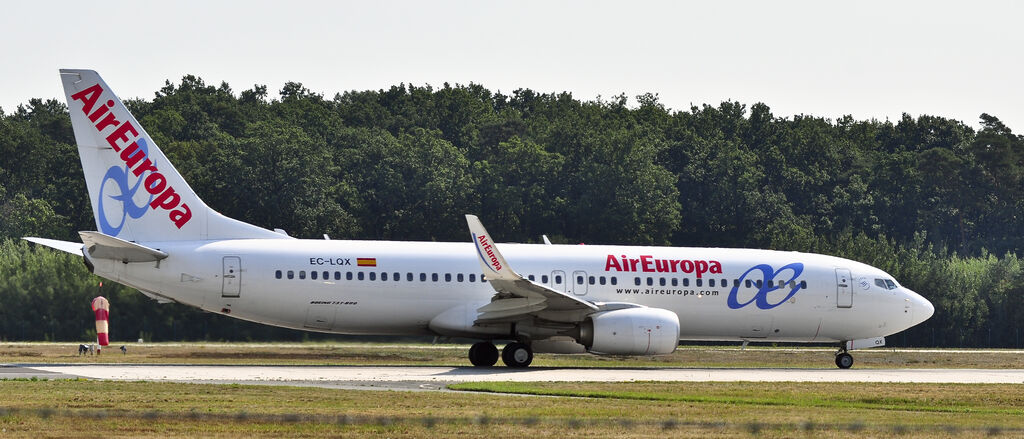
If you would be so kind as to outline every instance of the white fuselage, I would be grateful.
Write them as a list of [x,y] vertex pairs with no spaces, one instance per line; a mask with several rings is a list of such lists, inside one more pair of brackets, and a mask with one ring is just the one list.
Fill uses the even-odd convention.
[[[681,340],[754,340],[808,342],[835,342],[886,336],[908,328],[930,317],[932,305],[914,292],[892,283],[892,277],[877,268],[841,258],[805,253],[744,249],[569,245],[497,244],[513,268],[535,282],[595,303],[625,302],[669,310],[678,315]],[[290,328],[345,334],[476,335],[482,338],[501,338],[490,329],[474,333],[471,319],[464,330],[445,330],[451,326],[432,324],[440,315],[459,308],[472,311],[490,302],[496,291],[483,279],[476,249],[472,243],[254,239],[233,240],[141,243],[171,255],[160,262],[123,263],[105,259],[92,259],[96,274],[181,303],[251,321]],[[476,312],[466,312],[467,319],[474,318]],[[707,268],[717,263],[721,270]]]

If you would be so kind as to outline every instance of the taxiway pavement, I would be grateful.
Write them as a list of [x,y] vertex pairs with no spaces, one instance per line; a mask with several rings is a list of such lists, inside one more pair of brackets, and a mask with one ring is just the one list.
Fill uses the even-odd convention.
[[526,369],[418,366],[288,366],[208,365],[16,364],[0,366],[0,378],[81,378],[111,380],[290,385],[347,388],[438,389],[449,383],[479,381],[552,382],[557,381],[580,382],[586,381],[609,382],[647,381],[732,382],[881,382],[904,383],[1024,383],[1024,369],[779,369],[635,368],[530,368]]

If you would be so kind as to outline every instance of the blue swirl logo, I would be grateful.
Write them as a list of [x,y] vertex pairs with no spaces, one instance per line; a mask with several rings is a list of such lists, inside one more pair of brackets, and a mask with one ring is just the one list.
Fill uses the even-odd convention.
[[[128,166],[121,167],[113,166],[106,171],[99,190],[98,221],[102,233],[112,236],[118,236],[125,224],[128,218],[139,219],[149,211],[149,203],[153,201],[154,195],[150,195],[149,199],[141,204],[136,204],[133,196],[143,187],[143,183],[146,173],[144,173],[137,178],[134,185],[130,185],[129,180],[130,173]],[[115,226],[108,218],[104,202],[107,197],[114,201],[121,203],[121,215]],[[105,187],[109,181],[115,183],[118,195],[105,196]],[[136,142],[144,157],[148,157],[148,145],[144,139],[140,138]]]
[[[795,280],[802,274],[804,267],[803,263],[792,263],[775,270],[772,266],[765,264],[757,265],[747,270],[740,278],[739,283],[733,287],[727,299],[728,306],[732,309],[739,309],[753,303],[759,308],[765,310],[775,308],[793,297],[801,288],[801,284]],[[751,273],[760,273],[761,283],[753,297],[746,301],[741,303],[738,298],[739,290]],[[792,288],[785,297],[774,303],[769,302],[768,294],[788,286]],[[787,280],[783,275],[783,282],[779,283],[775,279],[785,272],[792,273]],[[757,280],[754,280],[756,286]]]

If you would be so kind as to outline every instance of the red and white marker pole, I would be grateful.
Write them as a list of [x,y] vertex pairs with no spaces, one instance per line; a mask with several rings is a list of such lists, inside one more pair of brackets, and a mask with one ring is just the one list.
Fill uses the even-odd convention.
[[98,346],[97,351],[98,355],[103,346],[107,346],[109,343],[109,325],[108,321],[109,313],[109,303],[107,299],[102,296],[98,296],[92,300],[91,306],[95,314],[97,339]]

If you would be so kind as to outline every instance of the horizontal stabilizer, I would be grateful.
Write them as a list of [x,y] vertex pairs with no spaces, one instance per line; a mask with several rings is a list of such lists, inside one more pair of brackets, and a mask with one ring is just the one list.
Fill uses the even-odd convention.
[[32,237],[25,237],[24,239],[28,241],[80,256],[82,256],[83,243],[78,243],[44,238]]
[[96,258],[117,260],[123,262],[151,262],[161,260],[167,257],[167,253],[95,231],[82,231],[78,233],[85,244],[86,249],[91,257]]

